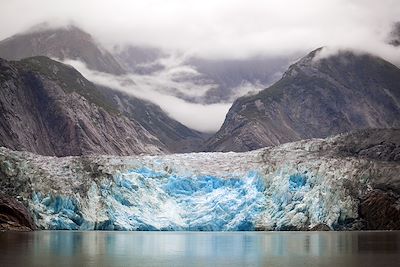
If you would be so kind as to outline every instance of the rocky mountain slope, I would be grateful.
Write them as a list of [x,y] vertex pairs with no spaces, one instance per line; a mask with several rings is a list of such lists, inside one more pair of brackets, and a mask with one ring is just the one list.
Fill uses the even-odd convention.
[[0,192],[12,199],[18,199],[28,207],[36,226],[42,229],[127,230],[294,230],[321,229],[349,230],[358,229],[400,229],[398,204],[400,200],[400,130],[381,129],[360,131],[325,139],[311,139],[243,153],[199,153],[129,157],[95,156],[54,158],[0,148]]
[[206,143],[205,151],[245,151],[302,139],[316,137],[323,137],[356,129],[371,128],[400,127],[400,70],[395,66],[381,59],[370,55],[344,52],[328,57],[318,59],[321,49],[317,49],[291,66],[277,83],[255,95],[242,97],[235,101],[228,113],[222,128]]
[[97,86],[98,90],[109,100],[113,103],[110,103],[117,108],[123,115],[138,122],[149,132],[160,140],[167,148],[168,152],[175,153],[198,151],[210,134],[205,134],[189,128],[168,116],[160,107],[148,101],[143,100],[109,88]]
[[52,28],[45,24],[35,26],[30,30],[10,37],[0,42],[0,57],[9,60],[17,60],[29,57],[38,56],[45,56],[62,60],[67,59],[82,60],[90,69],[113,74],[123,74],[125,71],[117,60],[105,49],[93,39],[91,35],[72,25],[66,27]]
[[[0,61],[0,145],[17,150],[25,150],[44,155],[53,155],[60,156],[90,154],[95,153],[99,154],[128,155],[146,153],[175,152],[181,149],[185,150],[190,137],[195,141],[201,139],[200,135],[168,117],[155,105],[110,90],[100,89],[84,78],[81,74],[71,67],[49,59],[45,57],[34,57],[18,61]],[[170,128],[168,132],[165,124],[176,129]],[[160,139],[153,134],[160,133]],[[178,129],[183,134],[176,134]]]

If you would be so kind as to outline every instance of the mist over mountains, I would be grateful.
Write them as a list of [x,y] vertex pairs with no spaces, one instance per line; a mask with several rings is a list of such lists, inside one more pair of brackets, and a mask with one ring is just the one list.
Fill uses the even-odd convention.
[[[54,28],[49,25],[42,24],[33,28],[28,32],[15,35],[5,40],[0,43],[0,57],[7,59],[19,59],[32,56],[43,55],[71,64],[81,72],[94,77],[102,76],[108,79],[107,84],[119,82],[123,76],[123,90],[136,96],[156,103],[171,116],[190,127],[208,132],[218,130],[231,103],[238,97],[247,93],[259,91],[279,78],[280,74],[289,63],[290,58],[252,58],[244,60],[210,60],[191,57],[187,58],[183,55],[167,53],[155,48],[137,47],[128,46],[121,48],[115,48],[110,51],[100,44],[89,34],[76,27],[71,25],[59,28]],[[180,111],[175,108],[184,109],[190,116],[182,116]],[[201,114],[208,114],[207,118]],[[105,79],[99,79],[100,83]]]

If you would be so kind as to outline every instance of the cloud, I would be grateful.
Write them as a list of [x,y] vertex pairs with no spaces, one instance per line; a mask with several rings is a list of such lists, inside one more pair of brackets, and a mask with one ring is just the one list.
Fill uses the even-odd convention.
[[[85,64],[80,61],[74,60],[65,60],[63,62],[72,66],[82,73],[83,76],[94,83],[116,89],[145,100],[150,101],[158,105],[168,114],[173,118],[190,128],[204,132],[215,132],[220,128],[232,103],[225,103],[211,104],[207,105],[189,102],[170,94],[162,88],[163,81],[164,77],[156,76],[149,77],[146,79],[139,75],[133,75],[117,76],[88,69]],[[141,77],[142,79],[137,79]]]
[[[269,0],[152,0],[143,1],[109,0],[73,0],[65,1],[43,0],[13,0],[0,3],[0,38],[5,38],[14,33],[46,20],[67,22],[72,21],[95,35],[104,44],[111,46],[117,43],[130,43],[159,47],[169,50],[179,50],[185,53],[210,58],[241,58],[259,54],[282,55],[298,52],[306,52],[321,46],[349,46],[383,54],[388,53],[385,41],[393,23],[399,19],[400,9],[400,2],[396,0]],[[398,53],[388,55],[398,57]]]

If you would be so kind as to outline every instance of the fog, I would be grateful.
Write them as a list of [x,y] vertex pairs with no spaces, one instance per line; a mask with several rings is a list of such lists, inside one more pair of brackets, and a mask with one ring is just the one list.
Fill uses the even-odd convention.
[[73,22],[95,36],[105,45],[110,47],[116,44],[133,43],[139,45],[149,45],[169,50],[179,50],[192,55],[210,58],[241,58],[259,54],[283,55],[300,51],[305,52],[321,46],[330,46],[351,47],[382,54],[386,57],[399,58],[398,50],[390,48],[386,43],[387,35],[393,23],[399,19],[400,9],[400,1],[396,0],[274,0],[204,0],[200,1],[184,0],[149,0],[145,1],[105,0],[74,0],[64,1],[42,0],[5,0],[0,5],[0,39],[5,38],[13,34],[27,29],[33,25],[45,21],[60,24]]

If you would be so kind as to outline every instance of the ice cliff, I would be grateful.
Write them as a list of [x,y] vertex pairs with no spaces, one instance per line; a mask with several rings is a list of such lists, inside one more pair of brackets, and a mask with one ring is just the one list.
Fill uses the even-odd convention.
[[0,148],[1,191],[22,201],[32,213],[36,225],[42,229],[99,230],[189,230],[212,231],[253,230],[304,230],[323,224],[332,229],[362,229],[366,227],[366,220],[359,211],[365,197],[372,191],[383,190],[395,195],[393,202],[398,200],[397,195],[400,191],[400,157],[398,141],[400,131],[394,130],[386,135],[378,131],[371,131],[366,135],[344,135],[332,138],[307,140],[243,153],[197,153],[149,156],[122,157],[100,156],[68,157],[60,158],[40,156],[28,153],[12,151],[4,148]]

